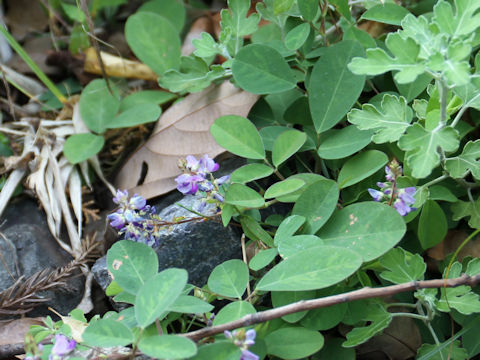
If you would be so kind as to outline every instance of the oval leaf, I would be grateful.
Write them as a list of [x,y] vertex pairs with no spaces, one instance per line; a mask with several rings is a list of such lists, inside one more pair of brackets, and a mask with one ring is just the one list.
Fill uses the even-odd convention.
[[291,327],[289,328],[282,328],[272,332],[265,337],[268,354],[276,356],[282,359],[298,359],[307,357],[315,353],[323,347],[324,342],[324,338],[319,332],[300,327]]
[[306,23],[298,25],[288,32],[285,38],[285,46],[290,50],[296,50],[300,48],[304,44],[308,37],[310,33],[310,24]]
[[271,47],[265,45],[255,44],[251,44],[242,48],[235,57],[232,64],[232,69],[233,77],[240,87],[249,92],[255,94],[269,94],[282,92],[296,87],[296,81],[290,68],[280,53]]
[[341,169],[337,180],[340,188],[344,188],[350,186],[359,182],[378,171],[379,169],[383,168],[388,161],[388,156],[382,152],[377,150],[368,150],[353,157],[348,160]]
[[138,348],[145,354],[154,358],[163,359],[182,359],[192,357],[197,353],[197,349],[195,343],[191,340],[185,337],[173,335],[154,335],[152,336],[142,337],[138,344]]
[[184,295],[180,295],[173,304],[169,307],[168,311],[171,311],[181,313],[202,314],[211,311],[214,307],[208,303],[194,296]]
[[314,235],[298,235],[290,237],[282,238],[278,243],[278,251],[282,258],[287,258],[292,256],[301,251],[309,249],[320,245],[324,245],[324,242],[318,237]]
[[271,248],[271,249],[262,250],[257,253],[250,261],[249,264],[249,268],[253,270],[253,271],[257,271],[263,268],[272,262],[275,257],[276,257],[278,253],[276,249],[275,248]]
[[300,131],[291,129],[283,132],[277,137],[274,143],[272,153],[272,161],[275,167],[277,167],[298,151],[302,146],[305,142],[307,138],[306,134]]
[[94,134],[85,133],[83,134],[76,134],[72,135],[66,140],[64,145],[63,152],[68,161],[73,164],[76,164],[86,160],[95,155],[103,148],[104,144],[104,140],[103,136],[99,136]]
[[360,255],[346,248],[327,246],[319,246],[298,253],[281,262],[269,271],[260,281],[257,285],[257,290],[268,291],[295,291],[321,289],[335,284],[343,280],[355,272],[362,265],[362,259]]
[[213,136],[219,145],[236,155],[251,159],[265,159],[265,152],[261,137],[256,128],[249,120],[244,117],[233,115],[219,117],[211,126],[210,131]]
[[113,118],[111,122],[106,126],[109,128],[118,128],[131,127],[151,122],[157,121],[161,113],[161,108],[155,104],[142,104],[130,108],[122,112]]
[[291,178],[292,179],[287,179],[276,183],[269,187],[266,191],[264,195],[265,199],[275,198],[281,196],[289,194],[299,189],[306,184],[304,181],[299,179]]
[[101,347],[126,346],[134,341],[134,336],[127,326],[117,321],[110,319],[99,319],[86,328],[82,335],[83,339],[88,346]]
[[448,228],[447,219],[442,209],[438,204],[438,203],[432,200],[428,200],[423,206],[420,216],[418,227],[418,238],[423,249],[428,249],[442,242],[447,234]]
[[209,277],[208,284],[209,289],[217,294],[229,297],[241,298],[246,289],[249,278],[248,266],[243,261],[236,259],[232,260],[229,260],[215,267]]
[[149,1],[143,4],[137,11],[152,12],[162,16],[169,20],[170,22],[180,33],[183,28],[186,17],[186,11],[182,1],[174,0],[152,0],[154,1]]
[[258,163],[248,164],[241,167],[234,171],[231,176],[231,182],[235,183],[245,183],[266,177],[270,175],[274,172],[274,169],[267,165]]
[[257,312],[251,303],[244,301],[237,301],[228,304],[221,309],[215,317],[213,324],[214,326],[219,325],[233,321],[239,319],[244,316],[255,313]]
[[397,213],[393,208],[385,204],[373,202],[364,202],[348,206],[337,212],[319,232],[317,235],[324,241],[326,245],[331,245],[348,248],[356,252],[362,256],[364,261],[369,261],[377,258],[385,253],[396,245],[402,238],[406,231],[406,226],[402,216]]
[[[298,301],[314,299],[316,296],[316,291],[291,291],[287,292],[271,292],[272,303],[274,307],[278,307],[298,302]],[[294,323],[302,319],[307,313],[307,311],[303,311],[301,312],[294,313],[282,317],[283,320],[290,323]]]
[[122,112],[128,109],[139,105],[146,104],[152,104],[161,105],[174,99],[178,96],[169,92],[156,90],[143,90],[131,94],[127,96],[121,101],[120,110]]
[[362,149],[370,143],[373,133],[371,130],[365,131],[360,130],[355,126],[348,126],[339,130],[335,129],[330,130],[321,143],[318,149],[318,155],[324,159],[341,159],[353,154]]
[[199,347],[198,352],[196,356],[191,359],[194,360],[238,360],[241,356],[241,350],[230,341],[215,341],[215,343],[203,345],[204,346]]
[[392,25],[401,26],[401,22],[406,15],[411,13],[404,7],[391,3],[386,3],[377,5],[367,10],[361,17],[360,19],[371,20]]
[[226,193],[225,200],[226,203],[239,206],[257,208],[263,206],[265,202],[263,198],[254,190],[244,185],[240,184],[232,184],[228,189]]
[[135,315],[140,326],[144,328],[152,323],[164,312],[171,306],[182,292],[187,282],[188,276],[186,270],[182,269],[170,268],[159,273],[144,284],[140,289],[136,297],[135,304]]

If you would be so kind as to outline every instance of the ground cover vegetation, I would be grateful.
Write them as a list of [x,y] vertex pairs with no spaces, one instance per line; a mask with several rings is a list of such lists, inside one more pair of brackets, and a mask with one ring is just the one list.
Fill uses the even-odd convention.
[[[25,351],[30,359],[78,359],[78,352],[90,348],[126,347],[123,357],[141,353],[159,359],[359,359],[361,345],[389,330],[400,317],[416,330],[404,335],[403,342],[415,332],[420,340],[404,358],[466,360],[479,354],[480,304],[477,285],[480,280],[480,259],[459,252],[480,233],[480,141],[478,135],[480,100],[480,2],[468,0],[366,1],[328,0],[228,0],[220,12],[217,32],[198,32],[190,54],[181,53],[186,10],[202,5],[193,1],[155,0],[145,2],[125,19],[125,39],[136,58],[149,68],[162,90],[142,90],[126,95],[125,82],[109,75],[108,59],[101,56],[99,40],[94,37],[95,12],[114,14],[126,1],[112,1],[103,9],[97,4],[57,2],[74,26],[69,50],[78,51],[92,45],[100,59],[98,66],[104,76],[85,85],[69,120],[60,124],[56,135],[63,140],[53,145],[26,140],[22,155],[44,153],[52,176],[60,176],[59,164],[68,164],[70,189],[104,179],[105,164],[98,160],[118,130],[156,122],[163,110],[158,106],[176,100],[170,109],[194,101],[201,102],[194,111],[224,101],[222,109],[189,125],[190,133],[164,113],[147,141],[120,170],[112,196],[117,208],[107,217],[121,238],[107,251],[107,264],[113,280],[106,293],[129,308],[86,317],[78,308],[55,322],[49,317],[43,325],[34,325],[27,335]],[[215,221],[241,226],[244,258],[225,261],[214,269],[202,289],[189,284],[187,270],[174,268],[158,271],[158,259],[152,248],[162,242],[158,229],[186,221]],[[50,191],[57,197],[38,195],[46,211],[61,213],[72,243],[61,246],[76,258],[82,253],[82,211],[77,211],[78,191],[70,191],[72,215],[64,191],[35,187],[37,194]],[[165,223],[147,200],[175,188],[186,196],[199,195],[204,199],[199,208],[191,209],[192,217]],[[247,162],[227,176],[215,176],[221,166],[213,158],[226,150]],[[433,262],[426,253],[444,243],[452,230],[464,234],[454,250]],[[68,102],[59,88],[38,72],[50,92],[44,99],[57,108]],[[241,93],[244,101],[227,107],[230,94],[201,103],[212,88]],[[9,199],[27,170],[11,171],[0,196]],[[4,126],[7,136],[30,135],[28,125],[13,122],[22,131]],[[135,165],[151,161],[144,183],[138,181]],[[156,162],[168,167],[173,169],[151,176]],[[218,208],[214,216],[201,213],[209,203]],[[18,43],[2,28],[12,47],[21,53]],[[53,233],[59,234],[59,219],[49,221]],[[361,24],[376,25],[377,32]]]

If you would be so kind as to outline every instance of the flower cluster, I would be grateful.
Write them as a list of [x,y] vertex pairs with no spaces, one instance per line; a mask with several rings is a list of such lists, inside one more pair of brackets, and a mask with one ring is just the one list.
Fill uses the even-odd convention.
[[250,329],[246,331],[243,329],[239,329],[232,332],[225,330],[224,334],[226,338],[231,340],[234,344],[242,350],[242,355],[240,360],[258,360],[259,358],[257,355],[248,350],[249,347],[255,344],[256,333],[254,329]]
[[212,159],[206,153],[202,158],[198,160],[193,156],[189,155],[179,161],[179,166],[183,173],[175,179],[177,185],[177,189],[184,194],[189,194],[194,195],[199,191],[206,193],[206,198],[201,209],[196,209],[200,211],[204,208],[207,202],[215,202],[218,204],[223,202],[224,198],[220,190],[220,186],[229,180],[230,176],[225,176],[215,179],[212,174],[219,169],[219,164]]
[[53,347],[49,356],[49,360],[62,360],[75,349],[76,345],[76,340],[69,340],[66,336],[61,334],[57,334],[55,338],[55,342]]
[[368,191],[376,202],[384,201],[390,205],[392,205],[400,215],[404,216],[416,209],[411,206],[416,202],[414,196],[416,192],[416,187],[397,188],[397,178],[402,175],[402,168],[395,160],[385,167],[386,177],[387,182],[378,182],[377,185],[382,191],[369,188]]
[[158,231],[159,227],[155,224],[161,221],[156,211],[155,207],[146,204],[146,200],[141,196],[136,194],[129,198],[127,190],[117,190],[117,194],[112,200],[119,205],[118,209],[113,213],[106,217],[111,220],[110,225],[117,230],[124,239],[144,243],[150,246],[154,246],[158,245],[159,237]]

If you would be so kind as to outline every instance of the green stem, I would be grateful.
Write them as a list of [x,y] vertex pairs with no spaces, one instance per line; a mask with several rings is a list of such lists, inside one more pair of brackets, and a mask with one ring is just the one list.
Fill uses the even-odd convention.
[[450,177],[447,175],[443,175],[426,183],[420,186],[426,187],[431,186],[440,182]]
[[[439,346],[440,344],[440,342],[430,322],[427,322],[426,324],[433,338],[436,345]],[[442,352],[440,352],[440,357],[443,359],[441,360],[445,360]]]
[[387,308],[392,307],[404,307],[417,308],[417,304],[407,303],[389,303],[385,305]]
[[392,317],[397,317],[399,316],[412,318],[421,320],[425,322],[426,322],[429,320],[427,316],[423,315],[416,314],[412,313],[391,313]]

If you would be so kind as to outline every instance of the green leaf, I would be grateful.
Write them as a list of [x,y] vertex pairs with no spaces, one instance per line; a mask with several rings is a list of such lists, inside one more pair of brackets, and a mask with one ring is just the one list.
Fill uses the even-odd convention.
[[303,24],[298,25],[288,32],[285,38],[285,46],[290,50],[296,50],[300,48],[304,44],[308,37],[310,33],[310,24],[306,23],[301,23]]
[[329,246],[319,246],[305,251],[302,251],[282,261],[268,272],[257,284],[257,290],[268,291],[298,291],[320,289],[336,284],[354,273],[360,266],[362,262],[361,257],[356,253],[345,248]]
[[376,44],[374,39],[370,35],[370,34],[365,31],[360,29],[354,24],[351,24],[347,27],[342,29],[343,31],[343,36],[344,40],[351,40],[359,42],[365,49],[372,48],[376,48]]
[[275,183],[266,190],[264,197],[266,199],[276,198],[285,195],[289,194],[299,189],[305,185],[304,181],[299,179],[291,178]]
[[398,33],[389,33],[385,43],[387,47],[394,57],[389,56],[382,48],[368,49],[366,52],[367,58],[356,57],[348,64],[348,68],[355,74],[372,75],[378,75],[389,71],[398,70],[394,77],[395,81],[402,84],[414,81],[417,77],[425,72],[425,65],[416,61],[420,51],[420,47],[412,38],[404,38]]
[[209,86],[214,80],[221,78],[225,76],[225,69],[221,66],[217,65],[213,65],[211,70],[199,71],[196,69],[187,69],[190,71],[184,72],[180,72],[176,70],[169,70],[159,77],[158,81],[160,86],[174,92],[182,92],[186,91],[191,92],[197,92],[202,90]]
[[335,6],[336,10],[346,19],[350,22],[354,22],[351,15],[350,8],[348,0],[330,0],[329,3]]
[[382,332],[390,323],[392,319],[392,315],[388,312],[380,305],[370,305],[365,311],[365,316],[361,319],[370,322],[369,325],[362,327],[356,327],[346,335],[347,340],[341,346],[348,347],[354,347],[361,344],[365,342],[374,336]]
[[[291,291],[287,292],[271,292],[272,303],[275,308],[290,304],[295,303],[302,300],[308,300],[316,298],[316,292],[314,291]],[[296,313],[290,314],[282,317],[283,320],[289,323],[294,323],[299,321],[306,315],[308,311],[302,311]]]
[[140,326],[144,328],[152,323],[173,304],[182,292],[187,282],[188,275],[185,269],[170,268],[162,271],[147,281],[140,289],[136,297],[135,306],[135,315]]
[[320,180],[308,186],[296,202],[291,213],[294,215],[300,215],[306,218],[306,224],[303,230],[303,233],[310,234],[314,234],[325,224],[332,214],[336,207],[338,201],[339,195],[338,185],[334,181],[325,179],[326,180]]
[[456,130],[450,127],[445,127],[439,130],[428,131],[417,122],[407,129],[406,133],[399,140],[398,145],[402,150],[406,151],[405,158],[408,165],[412,170],[412,176],[419,179],[429,176],[433,169],[439,165],[440,161],[440,156],[438,152],[439,147],[446,152],[451,152],[456,150],[459,144],[458,133]]
[[335,213],[327,223],[317,234],[325,243],[325,245],[331,245],[349,249],[355,251],[360,254],[365,262],[375,259],[382,255],[395,246],[402,238],[406,231],[406,226],[402,216],[397,213],[393,208],[381,203],[371,202],[364,202],[350,205]]
[[207,344],[199,347],[198,352],[196,356],[191,359],[193,360],[238,360],[241,356],[241,350],[230,341],[215,341],[215,343]]
[[117,321],[109,319],[99,319],[88,326],[82,334],[83,339],[87,345],[97,347],[102,347],[125,346],[132,343],[134,340],[133,334],[127,326]]
[[123,112],[128,109],[133,108],[139,105],[154,104],[161,105],[175,99],[177,95],[165,91],[153,90],[143,90],[131,94],[125,97],[121,102],[119,111]]
[[274,169],[264,164],[258,163],[254,163],[252,164],[248,164],[241,167],[234,171],[231,176],[231,183],[246,183],[255,180],[263,178],[271,175],[274,171]]
[[454,12],[450,4],[445,1],[438,2],[434,7],[434,15],[433,19],[435,23],[441,31],[452,36],[467,35],[476,30],[480,25],[480,15],[478,12],[480,5],[478,2],[473,2],[466,0],[456,0],[455,5],[456,11]]
[[279,52],[268,46],[257,44],[251,44],[242,48],[234,59],[232,65],[232,71],[234,79],[241,88],[253,94],[269,94],[282,92],[296,87],[296,80],[290,68]]
[[75,5],[68,4],[63,2],[62,1],[61,6],[63,10],[69,19],[75,22],[83,23],[86,19],[85,15],[81,9]]
[[253,13],[247,17],[247,15],[250,9],[250,0],[228,0],[229,10],[225,9],[221,11],[221,24],[223,31],[228,28],[232,35],[239,38],[252,34],[256,31],[260,18],[259,14]]
[[297,236],[285,237],[281,237],[278,242],[278,252],[284,259],[292,256],[301,251],[310,249],[310,248],[321,245],[324,245],[324,242],[318,237],[314,235],[295,235]]
[[300,196],[300,195],[304,193],[308,186],[319,180],[323,180],[327,179],[320,175],[312,173],[301,173],[290,176],[289,179],[291,178],[300,179],[304,181],[306,185],[294,192],[277,198],[278,201],[287,203],[292,202],[296,202]]
[[273,3],[274,15],[278,15],[288,11],[293,5],[295,1],[296,0],[273,0]]
[[170,311],[182,313],[201,314],[211,311],[214,307],[208,303],[196,297],[187,295],[180,295],[175,301],[167,310]]
[[318,149],[318,155],[324,159],[341,159],[353,154],[362,149],[370,143],[374,131],[361,131],[355,126],[347,126],[341,129],[331,129],[322,136],[320,145]]
[[466,177],[468,173],[471,173],[473,177],[480,180],[480,161],[477,160],[480,159],[480,139],[475,141],[469,141],[465,146],[461,154],[455,157],[447,159],[445,166],[451,177],[456,178],[462,178]]
[[401,248],[394,248],[380,258],[380,264],[387,270],[380,272],[380,277],[395,284],[399,284],[412,281],[423,280],[426,269],[426,265],[422,257],[418,254],[412,254]]
[[218,54],[222,54],[223,52],[222,45],[218,44],[210,34],[206,32],[202,32],[200,39],[193,39],[192,42],[196,49],[194,52],[194,55],[204,58],[208,58],[214,56]]
[[467,263],[467,268],[465,272],[467,275],[472,276],[479,274],[480,274],[480,258],[475,258],[471,260],[470,260],[468,264]]
[[243,316],[256,313],[256,311],[252,304],[248,302],[244,301],[236,301],[230,303],[222,308],[215,317],[213,324],[215,326],[223,324],[239,319]]
[[429,187],[429,199],[432,200],[437,200],[450,202],[454,203],[458,201],[458,198],[447,188],[443,186],[439,185],[436,185]]
[[64,145],[63,152],[68,161],[73,164],[76,164],[86,160],[97,154],[103,148],[104,144],[104,140],[103,136],[87,133],[82,134],[76,134],[72,135],[66,140]]
[[161,113],[161,109],[158,105],[154,104],[142,104],[128,109],[115,116],[109,124],[106,126],[111,129],[116,128],[121,128],[137,126],[143,124],[156,121],[159,119]]
[[319,332],[300,327],[286,327],[274,331],[268,334],[264,339],[267,346],[267,350],[268,354],[273,355],[282,359],[296,359],[305,358],[319,351],[323,346],[324,342],[324,338]]
[[274,243],[277,247],[282,238],[288,238],[294,235],[301,227],[305,223],[306,219],[305,217],[298,215],[292,215],[287,217],[282,221],[277,230],[274,239]]
[[171,335],[155,335],[151,336],[142,336],[138,344],[138,348],[145,354],[154,358],[169,359],[185,359],[194,356],[197,352],[196,344],[191,340],[183,336]]
[[318,60],[314,66],[307,88],[309,95],[310,108],[313,120],[317,133],[321,133],[335,126],[345,115],[351,108],[360,95],[364,85],[365,80],[365,76],[361,75],[356,75],[347,69],[347,65],[354,57],[364,55],[364,50],[357,42],[348,40],[340,42],[334,45],[327,47],[322,57]]
[[401,6],[391,3],[386,3],[377,5],[369,9],[362,15],[360,19],[367,20],[371,20],[392,25],[400,26],[402,21],[405,16],[409,14],[409,11],[405,8]]
[[455,360],[465,360],[469,359],[466,349],[462,348],[460,343],[461,342],[457,340],[443,346],[442,350],[438,350],[440,346],[446,343],[434,344],[423,344],[417,351],[417,359],[444,360],[449,358]]
[[125,35],[128,45],[136,56],[144,63],[150,67],[153,71],[159,75],[163,74],[166,70],[178,68],[180,63],[180,49],[181,45],[179,35],[177,29],[173,26],[169,20],[157,14],[149,12],[137,12],[136,14],[129,16],[125,26]]
[[448,227],[446,217],[441,207],[433,200],[427,200],[423,206],[419,221],[418,230],[418,238],[423,249],[428,249],[442,242],[447,233]]
[[376,150],[368,150],[358,154],[348,160],[343,166],[339,173],[337,181],[341,189],[360,182],[376,172],[380,169],[383,168],[388,161],[387,155],[380,151]]
[[241,298],[246,289],[249,279],[249,273],[247,265],[241,260],[233,259],[222,263],[214,268],[208,279],[208,285],[210,290],[220,295],[228,297]]
[[475,202],[458,200],[456,203],[452,204],[451,209],[453,213],[452,218],[455,222],[465,217],[469,217],[468,224],[471,228],[478,229],[480,228],[480,196]]
[[[308,316],[304,317],[301,321],[301,325],[309,329],[314,330],[327,330],[331,329],[336,326],[341,322],[344,317],[347,310],[347,303],[340,303],[328,307],[315,309],[308,312]],[[323,290],[317,291],[317,298],[335,295],[330,289]],[[337,289],[334,286],[333,289]]]
[[273,240],[269,233],[262,228],[258,221],[249,216],[242,215],[240,218],[241,226],[242,224],[242,229],[247,237],[255,241],[259,241],[270,247],[274,246]]
[[272,161],[275,167],[277,167],[284,162],[298,151],[306,141],[307,137],[305,133],[297,130],[293,129],[282,132],[276,139],[273,145],[272,156]]
[[80,98],[80,113],[83,121],[90,130],[99,134],[103,133],[116,114],[120,106],[120,102],[117,91],[114,85],[110,82],[114,95],[110,93],[104,79],[97,79],[90,82],[84,89]]
[[227,204],[235,205],[245,207],[257,208],[262,207],[265,203],[264,199],[254,190],[244,185],[240,184],[232,184],[228,189],[226,193],[225,200]]
[[315,0],[297,0],[299,10],[302,16],[306,21],[310,21],[314,20],[319,9],[318,2]]
[[108,270],[112,275],[115,280],[123,290],[131,294],[136,295],[139,290],[145,282],[154,276],[158,271],[158,258],[154,250],[150,247],[144,244],[126,240],[122,240],[117,242],[111,247],[107,253],[107,264]]
[[249,264],[249,268],[254,271],[257,271],[262,269],[272,262],[278,254],[278,251],[274,248],[271,249],[261,250],[250,260]]
[[361,130],[375,130],[372,140],[378,144],[388,142],[394,142],[398,140],[409,126],[413,117],[413,112],[404,97],[397,97],[396,95],[384,94],[379,108],[371,104],[362,104],[362,110],[356,109],[352,109],[348,114],[348,121],[356,126]]
[[344,338],[328,337],[328,340],[325,345],[317,355],[316,354],[316,359],[321,360],[337,359],[348,360],[355,360],[356,358],[355,349],[349,348],[344,348],[342,345]]
[[153,0],[145,3],[136,11],[139,12],[148,12],[157,14],[167,19],[171,24],[177,31],[179,33],[181,32],[184,26],[186,18],[186,11],[182,1],[178,0]]
[[243,117],[235,115],[227,115],[219,118],[212,124],[210,131],[218,144],[234,154],[251,159],[265,159],[265,152],[261,137],[256,128],[249,120]]
[[432,77],[428,74],[423,74],[418,76],[416,80],[412,82],[407,84],[403,84],[395,83],[396,86],[399,91],[399,93],[407,99],[407,102],[414,100],[417,96],[421,94],[432,81]]

